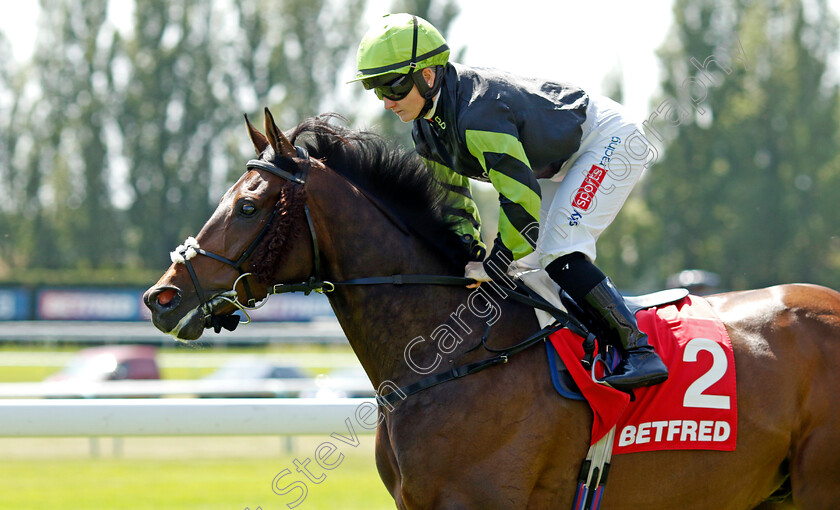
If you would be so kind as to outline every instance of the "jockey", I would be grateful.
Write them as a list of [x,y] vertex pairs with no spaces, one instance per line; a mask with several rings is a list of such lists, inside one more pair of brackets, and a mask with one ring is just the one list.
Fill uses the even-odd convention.
[[[494,69],[470,67],[449,62],[449,49],[443,36],[427,20],[408,14],[392,14],[366,33],[358,49],[356,78],[404,122],[413,122],[412,136],[418,153],[446,188],[458,223],[456,230],[472,247],[476,259],[465,266],[465,276],[480,281],[491,281],[490,275],[507,270],[511,262],[535,252],[538,263],[565,292],[616,335],[625,354],[621,363],[605,380],[619,390],[656,384],[668,379],[668,372],[610,279],[593,264],[596,256],[595,241],[615,217],[641,175],[645,161],[634,160],[624,148],[629,137],[642,127],[629,120],[622,106],[606,98],[593,96],[568,83],[527,79]],[[469,178],[492,183],[500,198],[499,232],[488,257],[481,262],[485,251],[480,242],[478,211],[471,196]]]

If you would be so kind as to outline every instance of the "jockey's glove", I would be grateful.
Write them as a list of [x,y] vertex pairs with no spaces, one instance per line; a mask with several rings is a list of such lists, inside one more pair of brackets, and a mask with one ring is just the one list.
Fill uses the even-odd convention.
[[479,283],[491,281],[491,277],[487,274],[482,263],[479,261],[472,261],[466,264],[465,271],[465,277],[472,279]]

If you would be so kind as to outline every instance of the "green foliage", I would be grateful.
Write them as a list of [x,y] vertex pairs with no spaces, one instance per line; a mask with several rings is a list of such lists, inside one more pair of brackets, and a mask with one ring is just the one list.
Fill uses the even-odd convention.
[[599,245],[611,244],[609,267],[625,281],[663,283],[666,276],[685,268],[701,268],[721,274],[724,288],[741,289],[797,280],[840,287],[840,232],[835,198],[840,195],[840,159],[837,155],[838,121],[838,88],[827,79],[828,56],[837,46],[837,23],[823,1],[809,3],[807,11],[800,0],[768,0],[746,3],[734,0],[677,0],[674,9],[676,24],[660,55],[665,71],[664,96],[654,103],[646,129],[648,141],[658,148],[659,162],[650,168],[641,186],[642,193]]
[[[135,2],[133,30],[118,34],[105,16],[113,1],[41,0],[43,15],[34,59],[22,68],[13,63],[9,43],[0,33],[0,228],[0,280],[31,285],[47,282],[151,281],[168,262],[167,252],[199,229],[225,188],[239,175],[250,148],[240,121],[243,111],[259,120],[263,106],[273,107],[280,124],[287,127],[328,107],[352,112],[352,105],[333,106],[332,98],[346,93],[347,66],[361,37],[360,17],[366,2],[241,0],[234,2],[188,0]],[[647,289],[661,287],[668,275],[690,266],[720,273],[725,288],[744,288],[789,281],[808,281],[840,288],[840,208],[840,156],[838,152],[838,89],[827,68],[837,46],[837,23],[824,0],[698,0],[675,0],[673,31],[659,52],[663,67],[662,96],[652,102],[646,130],[656,161],[599,245],[598,264],[624,288]],[[418,13],[446,33],[459,8],[453,0],[398,0],[391,10]],[[375,128],[410,148],[410,127],[385,110]],[[745,61],[736,60],[737,47],[744,49]],[[348,92],[354,97],[364,92],[358,87]]]
[[347,2],[242,0],[235,2],[192,0],[135,2],[132,31],[119,34],[107,20],[107,10],[115,4],[104,0],[41,0],[42,22],[35,55],[28,66],[18,69],[6,64],[9,46],[0,36],[0,94],[13,98],[10,106],[0,101],[0,191],[4,198],[0,211],[0,279],[11,280],[33,268],[78,271],[118,268],[127,273],[168,265],[168,253],[188,235],[194,235],[213,210],[224,189],[242,172],[242,163],[251,150],[242,124],[242,112],[260,116],[263,106],[271,106],[284,126],[320,112],[322,104],[340,82],[336,71],[361,37],[357,28],[365,0]]
[[[360,17],[365,10],[365,0],[343,2],[323,0],[242,0],[231,3],[197,0],[153,0],[134,3],[131,31],[117,32],[106,16],[115,3],[104,0],[40,0],[42,15],[35,55],[24,67],[13,66],[7,39],[0,33],[0,94],[10,100],[0,102],[0,254],[0,281],[33,285],[56,282],[103,283],[115,271],[130,283],[168,266],[168,252],[198,230],[214,208],[221,194],[240,174],[251,149],[242,125],[242,113],[250,114],[259,124],[264,106],[271,107],[280,126],[292,126],[304,118],[321,113],[338,91],[347,92],[345,68],[361,37]],[[426,0],[394,6],[426,16],[445,29],[458,10],[451,0],[439,7]],[[401,126],[405,144],[410,144],[407,127]]]
[[[103,130],[105,103],[101,78],[108,65],[107,57],[97,47],[96,39],[105,19],[105,1],[92,1],[74,6],[54,1],[43,1],[45,24],[53,29],[44,33],[26,79],[10,75],[3,76],[12,90],[23,96],[36,83],[41,97],[29,105],[19,95],[12,107],[6,145],[7,174],[3,176],[8,197],[1,212],[4,241],[8,241],[2,253],[5,263],[11,267],[30,263],[41,267],[56,268],[69,258],[76,258],[95,265],[113,261],[117,229],[108,199],[107,185],[103,171],[106,151]],[[76,232],[96,233],[82,243],[77,242]],[[62,54],[52,51],[56,47],[63,48]]]

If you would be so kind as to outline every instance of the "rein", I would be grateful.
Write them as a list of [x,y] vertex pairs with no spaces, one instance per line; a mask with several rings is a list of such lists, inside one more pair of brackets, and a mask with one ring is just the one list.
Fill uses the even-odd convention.
[[[240,317],[236,315],[219,316],[213,312],[213,299],[220,299],[231,304],[244,313],[248,320],[242,324],[248,324],[252,321],[246,311],[261,308],[270,295],[298,292],[302,292],[306,295],[312,292],[329,293],[342,286],[372,285],[439,285],[463,287],[477,282],[471,278],[442,275],[403,274],[359,278],[336,282],[321,279],[320,249],[309,207],[304,203],[304,210],[313,246],[313,273],[307,281],[294,284],[276,284],[268,289],[266,297],[260,305],[253,297],[246,277],[251,274],[242,269],[243,264],[253,253],[266,233],[276,214],[274,210],[257,236],[236,261],[200,248],[193,237],[171,254],[174,261],[185,263],[200,300],[206,328],[213,327],[217,334],[223,328],[233,331],[239,323]],[[502,294],[515,301],[547,312],[555,318],[555,323],[538,331],[519,343],[504,349],[494,349],[487,346],[486,342],[490,329],[489,325],[480,342],[466,353],[483,346],[488,352],[500,353],[493,357],[463,365],[453,365],[449,371],[429,376],[384,395],[376,395],[377,403],[391,407],[395,403],[411,395],[440,384],[472,374],[496,365],[507,363],[510,357],[536,344],[558,330],[567,328],[584,339],[583,345],[585,353],[584,364],[592,365],[592,356],[595,346],[595,336],[582,323],[566,312],[552,305],[516,280],[516,291],[506,286]],[[231,290],[214,297],[211,301],[206,300],[190,260],[197,254],[203,255],[233,267],[241,274],[234,282]],[[250,170],[265,170],[283,179],[305,187],[310,165],[308,151],[296,145],[298,157],[306,163],[298,174],[298,163],[290,158],[279,159],[279,165],[261,160],[250,160],[245,167]],[[367,198],[401,231],[408,233],[407,227],[376,200],[363,191],[358,190]],[[240,304],[236,290],[239,280],[243,280],[248,304]]]

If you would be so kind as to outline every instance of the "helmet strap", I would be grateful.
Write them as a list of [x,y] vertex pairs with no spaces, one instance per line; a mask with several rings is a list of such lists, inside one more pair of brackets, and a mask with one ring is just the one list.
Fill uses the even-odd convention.
[[416,70],[411,72],[412,78],[417,88],[420,95],[428,99],[428,95],[432,88],[428,84],[423,76],[422,70]]
[[425,103],[417,118],[422,118],[427,114],[434,104],[434,98],[440,89],[443,79],[445,66],[434,66],[434,81],[430,87],[422,75],[422,70],[414,71],[412,75],[413,80],[421,96],[425,98]]
[[413,31],[412,54],[411,59],[409,64],[412,70],[416,70],[417,48],[419,31],[417,18],[416,15],[412,15],[413,25]]
[[421,118],[425,116],[431,108],[434,103],[434,97],[439,89],[442,81],[443,73],[443,67],[438,65],[435,69],[435,77],[431,88],[426,82],[422,73],[422,69],[417,69],[417,55],[418,33],[419,31],[417,17],[412,15],[413,26],[412,56],[409,64],[410,68],[410,73],[420,95],[425,98],[425,103],[417,118]]

